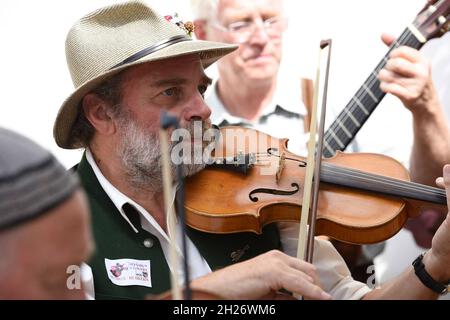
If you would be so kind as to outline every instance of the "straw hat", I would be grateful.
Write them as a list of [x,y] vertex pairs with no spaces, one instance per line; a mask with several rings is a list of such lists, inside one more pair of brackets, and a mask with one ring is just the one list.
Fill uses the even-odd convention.
[[66,57],[75,90],[66,100],[61,107],[56,118],[53,131],[55,141],[60,147],[68,149],[75,148],[70,143],[71,131],[80,109],[80,102],[85,95],[97,87],[109,77],[131,66],[148,62],[194,53],[198,53],[205,68],[223,56],[235,50],[238,46],[215,42],[194,40],[187,35],[186,31],[169,21],[143,2],[137,1],[132,1],[102,8],[80,19],[69,31],[66,41]]

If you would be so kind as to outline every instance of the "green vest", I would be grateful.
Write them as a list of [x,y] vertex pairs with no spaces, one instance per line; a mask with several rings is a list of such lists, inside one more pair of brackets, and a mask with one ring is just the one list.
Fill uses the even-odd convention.
[[[88,196],[91,212],[92,227],[96,246],[94,254],[88,263],[92,269],[94,279],[95,299],[141,299],[150,294],[160,294],[170,289],[170,271],[157,237],[133,223],[139,232],[135,232],[121,214],[103,190],[84,155],[76,169],[75,169]],[[204,233],[188,227],[187,234],[213,271],[230,265],[234,263],[246,260],[273,249],[281,249],[281,245],[278,230],[274,223],[265,227],[261,236],[249,232],[225,235]],[[152,288],[136,285],[130,286],[120,286],[113,283],[109,278],[104,258],[112,260],[122,259],[145,260],[150,260]],[[152,242],[152,246],[147,245]]]

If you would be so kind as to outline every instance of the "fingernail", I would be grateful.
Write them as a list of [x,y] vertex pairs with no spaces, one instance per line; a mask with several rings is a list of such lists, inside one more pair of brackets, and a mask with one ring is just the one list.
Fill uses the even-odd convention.
[[332,296],[325,292],[321,292],[323,293],[321,295],[323,299],[327,300],[331,300],[332,298]]

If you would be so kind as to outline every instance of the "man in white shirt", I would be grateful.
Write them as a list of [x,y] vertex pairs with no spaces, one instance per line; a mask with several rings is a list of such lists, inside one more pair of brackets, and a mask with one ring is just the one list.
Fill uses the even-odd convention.
[[[68,64],[76,89],[62,105],[54,126],[54,136],[58,145],[64,148],[86,148],[87,152],[78,166],[77,171],[89,197],[92,212],[93,228],[97,251],[89,263],[94,277],[95,298],[142,298],[151,293],[156,294],[168,289],[169,272],[180,273],[169,265],[167,252],[169,244],[167,216],[164,209],[160,163],[161,153],[158,136],[160,112],[165,110],[176,116],[183,128],[191,129],[194,122],[200,122],[205,130],[210,127],[210,111],[202,97],[210,82],[203,69],[237,48],[223,43],[195,41],[185,34],[190,25],[181,23],[176,26],[141,2],[129,2],[100,9],[79,20],[70,31],[66,43]],[[282,288],[313,299],[399,298],[436,298],[436,294],[420,282],[411,268],[389,286],[371,291],[365,284],[352,280],[343,260],[327,241],[317,240],[314,265],[293,258],[280,251],[281,246],[291,247],[296,237],[281,234],[269,224],[261,236],[242,232],[235,235],[214,235],[194,230],[188,232],[189,259],[193,277],[192,286],[219,294],[226,298],[259,298]],[[450,237],[448,227],[444,225],[436,242],[437,249],[429,251],[423,260],[433,278],[441,282],[449,276],[447,267],[450,255],[445,245]],[[188,175],[201,170],[203,165],[184,163],[183,170]]]

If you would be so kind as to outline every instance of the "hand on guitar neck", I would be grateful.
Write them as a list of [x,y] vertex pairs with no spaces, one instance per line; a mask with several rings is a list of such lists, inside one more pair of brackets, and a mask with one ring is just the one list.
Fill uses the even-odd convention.
[[[433,115],[440,112],[441,108],[435,87],[434,86],[431,75],[431,63],[417,50],[407,46],[402,46],[393,50],[389,55],[389,59],[385,66],[379,73],[380,87],[382,91],[392,94],[399,98],[406,107],[412,112],[414,116],[421,117],[428,115]],[[395,40],[394,36],[387,34],[382,34],[382,40],[389,47]]]

